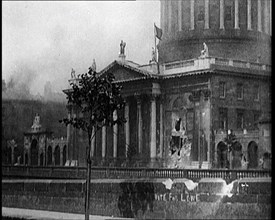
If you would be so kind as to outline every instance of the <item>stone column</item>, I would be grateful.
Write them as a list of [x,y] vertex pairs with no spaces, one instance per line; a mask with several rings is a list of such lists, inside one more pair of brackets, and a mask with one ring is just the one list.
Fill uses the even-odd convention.
[[248,30],[252,30],[251,19],[251,0],[247,0],[247,28]]
[[138,153],[140,154],[142,151],[142,118],[141,103],[141,98],[139,97],[137,97],[137,111],[138,127]]
[[220,29],[224,29],[224,0],[220,0]]
[[150,158],[153,166],[156,159],[156,103],[155,96],[151,96],[151,117],[150,134]]
[[168,6],[168,33],[170,33],[172,28],[172,1],[170,0],[168,2],[167,0]]
[[[72,145],[71,141],[72,141],[71,133],[72,129],[70,124],[68,124],[67,127],[67,141],[68,151],[67,149],[68,155],[68,159],[70,160],[72,159],[72,155],[73,149],[71,149],[71,145]],[[68,108],[68,119],[70,120],[72,117],[72,107],[70,106],[66,107]]]
[[262,15],[261,10],[262,12],[261,7],[261,1],[263,0],[258,0],[258,24],[257,28],[258,26],[258,31],[262,32]]
[[265,33],[269,34],[267,33],[269,33],[269,24],[268,17],[269,19],[268,12],[268,4],[267,0],[265,1],[264,2],[264,26],[265,24],[264,29]]
[[11,146],[11,165],[14,165],[14,148],[15,147]]
[[204,29],[209,29],[209,0],[205,0],[205,25]]
[[63,163],[63,150],[64,146],[60,147],[60,166],[61,166],[65,165]]
[[129,105],[126,101],[125,108],[125,113],[124,111],[125,116],[124,116],[126,120],[125,127],[125,155],[127,159],[127,157],[128,148],[130,141],[130,136],[129,121]]
[[52,146],[53,146],[52,149],[52,165],[55,166],[55,157],[54,153],[55,147],[55,143],[53,143]]
[[106,154],[106,126],[103,126],[102,129],[102,158],[104,161]]
[[11,148],[11,165],[14,165],[14,148],[18,146],[17,145],[14,140],[10,140],[12,141],[8,141],[8,148]]
[[194,30],[194,21],[195,23],[194,14],[194,0],[190,0],[190,29],[193,30]]
[[161,97],[160,106],[160,123],[159,121],[160,125],[160,143],[159,141],[160,145],[160,158],[164,157],[163,156],[163,136],[164,138],[163,131],[163,100]]
[[182,1],[180,0],[178,2],[178,30],[181,31],[182,31]]
[[[117,157],[117,152],[118,136],[118,126],[116,123],[113,127],[113,158],[116,159]],[[113,117],[115,121],[117,118],[117,111],[115,110],[113,114]]]
[[239,29],[239,0],[235,0],[235,29]]

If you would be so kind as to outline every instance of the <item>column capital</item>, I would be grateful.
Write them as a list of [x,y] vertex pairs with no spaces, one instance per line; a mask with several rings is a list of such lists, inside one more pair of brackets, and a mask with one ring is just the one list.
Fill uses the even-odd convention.
[[196,102],[200,101],[201,94],[201,90],[194,90],[193,92],[192,90],[190,97],[189,95],[189,100],[192,102]]
[[156,101],[156,99],[161,95],[157,94],[151,94],[147,97],[149,97],[150,101]]
[[207,101],[209,98],[211,94],[211,91],[209,89],[206,89],[202,90],[202,95],[204,96],[204,100]]
[[134,96],[136,100],[138,105],[141,104],[142,98],[142,94],[140,93],[135,93]]

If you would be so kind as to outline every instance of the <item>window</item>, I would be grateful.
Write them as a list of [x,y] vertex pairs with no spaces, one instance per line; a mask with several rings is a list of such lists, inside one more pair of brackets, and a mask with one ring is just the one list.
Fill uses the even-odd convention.
[[239,83],[237,85],[237,99],[239,100],[243,100],[243,84]]
[[200,6],[199,8],[198,21],[204,21],[204,6]]
[[230,5],[231,6],[226,6],[225,9],[225,21],[231,21],[232,19],[232,6]]
[[259,101],[259,85],[255,85],[253,89],[254,97],[254,101]]
[[219,97],[221,98],[225,98],[225,82],[220,82],[219,85]]
[[227,124],[228,120],[227,115],[227,109],[225,108],[219,108],[219,128],[223,130],[226,130],[227,128]]
[[237,129],[243,129],[244,127],[244,111],[243,110],[239,110],[238,108],[237,113]]

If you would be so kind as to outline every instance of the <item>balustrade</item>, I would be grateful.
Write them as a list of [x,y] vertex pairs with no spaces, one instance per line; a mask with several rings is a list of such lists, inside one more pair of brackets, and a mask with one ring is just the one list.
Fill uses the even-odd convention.
[[[211,170],[189,169],[169,169],[161,168],[157,169],[147,168],[123,168],[107,167],[103,168],[97,167],[93,167],[91,171],[92,173],[91,178],[113,178],[117,179],[122,178],[178,178],[185,178],[189,179],[196,180],[203,178],[222,178],[225,180],[232,180],[242,178],[252,178],[271,177],[271,171],[267,170],[221,170],[215,169]],[[58,167],[54,166],[50,167],[30,166],[2,166],[2,178],[39,178],[64,179],[84,179],[86,175],[86,167]]]
[[[242,60],[234,60],[225,58],[217,57],[207,57],[209,58],[205,58],[203,62],[196,62],[197,59],[179,61],[168,63],[167,62],[164,66],[165,71],[169,74],[173,73],[177,73],[177,68],[179,72],[180,71],[181,72],[190,71],[190,67],[191,67],[195,68],[195,62],[197,63],[196,68],[206,68],[208,65],[205,64],[214,64],[224,66],[230,66],[242,68],[271,71],[271,65],[262,64],[258,63],[253,63]],[[171,70],[175,70],[175,72],[173,71]]]

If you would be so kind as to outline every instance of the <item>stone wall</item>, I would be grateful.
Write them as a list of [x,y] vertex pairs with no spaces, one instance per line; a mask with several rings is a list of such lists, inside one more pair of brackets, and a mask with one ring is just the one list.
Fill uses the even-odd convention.
[[[186,179],[137,179],[133,180],[119,179],[99,179],[91,181],[91,188],[90,213],[97,215],[144,218],[149,219],[179,219],[188,218],[219,219],[224,218],[247,219],[267,219],[271,217],[271,198],[270,194],[271,188],[271,179],[252,179],[235,181],[231,187],[233,187],[233,195],[228,194],[225,189],[230,184],[226,185],[225,181],[221,179],[204,179],[196,183]],[[65,212],[80,213],[84,213],[84,198],[85,180],[72,180],[68,181],[56,180],[2,180],[2,203],[6,207],[11,207],[35,209],[58,211]]]

